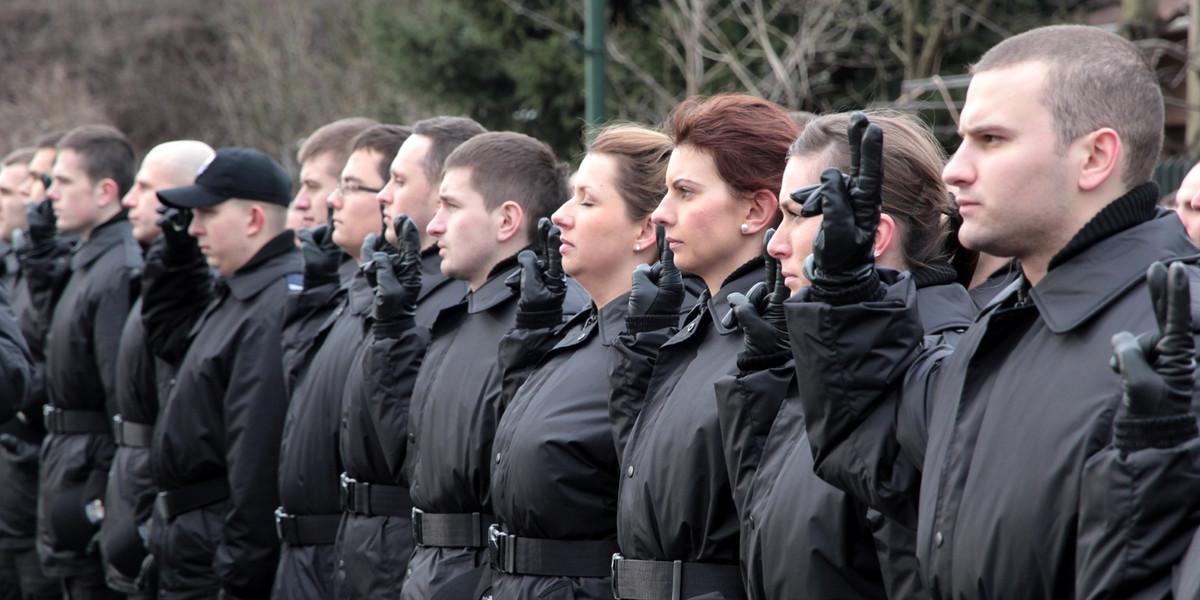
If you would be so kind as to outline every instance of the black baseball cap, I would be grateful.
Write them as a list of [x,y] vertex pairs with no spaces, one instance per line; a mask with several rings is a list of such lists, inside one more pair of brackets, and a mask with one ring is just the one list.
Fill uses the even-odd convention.
[[280,164],[264,152],[255,149],[238,147],[228,147],[219,149],[212,158],[201,166],[193,185],[167,189],[158,192],[157,196],[163,204],[176,208],[192,208],[213,206],[231,198],[271,203],[286,207],[291,201],[291,180]]

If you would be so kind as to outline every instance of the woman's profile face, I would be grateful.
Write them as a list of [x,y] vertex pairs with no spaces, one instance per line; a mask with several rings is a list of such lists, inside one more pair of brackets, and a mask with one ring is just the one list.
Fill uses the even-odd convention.
[[629,275],[623,268],[633,254],[636,241],[644,220],[634,221],[627,215],[625,202],[618,189],[618,166],[615,158],[605,154],[590,153],[583,159],[573,179],[573,196],[552,215],[552,221],[562,229],[561,250],[564,271],[579,281],[587,289],[590,281],[616,277],[628,281]]
[[666,238],[675,256],[675,264],[681,269],[694,273],[707,281],[723,279],[741,264],[737,250],[741,248],[743,235],[739,229],[746,217],[747,203],[736,198],[729,186],[720,176],[712,155],[706,151],[687,145],[675,147],[670,158],[666,172],[667,193],[652,216],[653,223],[664,226]]
[[791,199],[790,195],[794,190],[820,183],[820,173],[824,166],[820,157],[802,157],[794,156],[788,160],[783,176],[780,197],[782,220],[767,248],[769,254],[780,261],[785,284],[793,294],[810,283],[803,275],[803,263],[812,252],[813,241],[823,218],[819,215],[806,218],[801,215],[801,204]]

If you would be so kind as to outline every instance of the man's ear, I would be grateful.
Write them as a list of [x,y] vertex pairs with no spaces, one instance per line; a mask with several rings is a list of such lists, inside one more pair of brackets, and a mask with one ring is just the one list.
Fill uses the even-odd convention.
[[97,202],[98,206],[103,209],[115,203],[120,209],[120,203],[122,196],[119,191],[119,187],[113,178],[104,178],[97,183],[97,187],[100,193]]
[[[522,236],[529,238],[524,228],[525,217],[523,208],[516,201],[505,201],[493,212],[499,222],[496,237],[498,242],[503,243],[515,238]],[[524,243],[527,244],[533,240],[526,239]]]
[[256,203],[248,203],[249,209],[247,213],[247,230],[246,228],[247,237],[252,237],[258,234],[264,229],[266,220],[266,215],[263,207]]
[[760,232],[773,225],[778,215],[778,199],[775,193],[769,190],[763,189],[754,192],[749,198],[750,202],[747,207],[743,222],[748,226],[742,233],[748,235],[757,235],[761,237]]
[[1083,154],[1083,162],[1081,166],[1078,185],[1082,189],[1086,191],[1092,191],[1119,174],[1124,158],[1123,146],[1119,135],[1110,128],[1101,128],[1080,138],[1076,143]]

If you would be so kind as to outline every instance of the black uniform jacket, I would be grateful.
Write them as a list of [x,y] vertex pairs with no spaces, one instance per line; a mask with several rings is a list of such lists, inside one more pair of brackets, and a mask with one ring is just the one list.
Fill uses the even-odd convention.
[[[160,596],[168,599],[206,588],[228,597],[266,597],[276,566],[279,541],[274,527],[273,512],[278,505],[277,473],[280,437],[287,402],[281,354],[284,307],[289,290],[288,276],[299,278],[302,261],[290,230],[271,240],[230,279],[216,281],[212,299],[190,332],[191,340],[155,429],[152,451],[153,478],[160,490],[169,491],[221,477],[229,486],[229,499],[184,513],[167,522],[157,522],[151,550],[160,558]],[[170,336],[150,334],[152,340]]]
[[[714,384],[720,377],[736,373],[736,357],[744,345],[738,326],[726,327],[720,323],[729,309],[727,298],[733,292],[744,293],[763,278],[762,258],[755,258],[731,274],[716,293],[704,292],[686,319],[686,325],[659,348],[663,335],[625,333],[618,337],[610,365],[613,424],[621,459],[618,526],[620,550],[626,558],[667,561],[684,561],[737,565],[739,558],[739,521],[734,505],[717,412]],[[636,418],[631,427],[627,420]]]
[[917,525],[918,557],[929,592],[936,598],[1045,598],[1102,597],[1118,583],[1097,572],[1132,573],[1107,562],[1122,557],[1090,552],[1081,525],[1081,486],[1085,465],[1110,444],[1114,416],[1123,394],[1120,378],[1109,366],[1112,335],[1120,331],[1150,331],[1156,327],[1145,283],[1145,271],[1152,262],[1197,255],[1175,215],[1155,209],[1156,187],[1146,183],[1110,204],[1082,229],[1050,263],[1047,275],[1031,289],[1023,276],[985,309],[947,357],[922,355],[923,332],[911,281],[901,279],[881,301],[836,307],[810,300],[804,290],[785,304],[798,380],[812,383],[799,389],[819,475],[896,519]]
[[[351,374],[342,396],[340,447],[345,473],[356,481],[407,488],[408,482],[402,473],[407,449],[410,395],[429,339],[428,329],[442,309],[460,302],[468,289],[466,282],[448,278],[440,270],[441,259],[435,245],[421,253],[422,289],[419,295],[414,327],[398,337],[376,338],[371,328],[370,307],[373,291],[368,287],[360,294],[352,290],[351,304],[360,303],[364,308],[364,339],[350,367]],[[336,564],[335,591],[338,598],[346,600],[399,596],[413,547],[410,515],[369,515],[345,512],[335,549]]]
[[[455,305],[440,311],[431,331],[431,339],[419,371],[411,398],[407,468],[413,506],[428,513],[469,513],[492,514],[491,463],[495,460],[491,445],[502,410],[500,366],[496,355],[500,340],[514,324],[518,298],[504,282],[518,267],[513,256],[495,266],[486,282]],[[443,583],[480,565],[485,553],[481,548],[417,547],[410,563],[410,572],[403,588],[404,599],[429,598]],[[586,296],[574,281],[570,281],[563,314],[572,314],[585,306]]]
[[[533,329],[514,328],[500,343],[500,360],[504,370],[505,408],[493,444],[496,461],[492,466],[493,506],[496,518],[505,533],[528,538],[595,541],[616,540],[616,505],[619,465],[609,419],[606,361],[612,345],[624,328],[629,294],[625,293],[598,310],[593,304],[560,327]],[[495,574],[492,593],[498,598],[612,598],[610,578],[556,577]]]
[[[140,288],[140,271],[143,265],[142,251],[132,235],[132,226],[120,213],[94,230],[86,242],[76,247],[70,261],[71,274],[53,312],[47,336],[45,378],[49,406],[64,410],[101,412],[110,417],[116,412],[117,359],[122,327]],[[71,489],[86,487],[84,502],[103,497],[107,475],[115,448],[111,432],[48,434],[42,446],[38,506],[38,548],[45,574],[53,578],[101,574],[101,562],[56,536],[51,520],[58,502]],[[56,514],[69,514],[74,507],[65,507]]]
[[[742,524],[743,565],[750,599],[763,600],[778,598],[912,598],[921,595],[915,555],[915,530],[887,519],[817,477],[813,471],[813,459],[804,425],[804,414],[798,398],[794,366],[790,361],[774,368],[744,372],[718,380],[716,387],[729,471]],[[973,321],[975,310],[970,295],[954,281],[953,270],[944,269],[945,276],[919,289],[917,301],[928,347],[952,343]]]
[[[149,447],[131,444],[121,444],[119,439],[111,467],[104,503],[105,518],[101,525],[100,546],[105,565],[106,578],[110,587],[129,593],[139,591],[134,582],[140,571],[140,565],[147,552],[143,540],[157,490],[153,482]],[[153,427],[160,408],[159,400],[170,386],[175,371],[168,363],[154,357],[146,343],[142,312],[143,300],[139,297],[132,308],[123,330],[118,358],[117,407],[122,420],[140,427]]]

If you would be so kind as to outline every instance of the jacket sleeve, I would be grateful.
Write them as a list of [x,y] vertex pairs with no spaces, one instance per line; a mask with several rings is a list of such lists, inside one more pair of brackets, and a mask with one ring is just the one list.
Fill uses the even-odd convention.
[[55,307],[71,274],[70,261],[72,246],[65,240],[61,239],[49,248],[37,249],[30,248],[18,251],[18,260],[27,282],[32,305],[38,309],[43,325],[43,336],[47,330]]
[[7,291],[0,287],[0,398],[6,399],[0,406],[0,422],[6,421],[23,408],[23,403],[30,385],[33,358],[20,330],[11,306]]
[[[921,463],[912,458],[925,452],[923,448],[903,450],[897,432],[899,418],[925,413],[904,404],[924,406],[928,381],[906,376],[910,367],[928,365],[928,360],[918,360],[924,337],[911,278],[906,276],[891,283],[883,300],[836,307],[809,299],[809,289],[803,289],[784,304],[792,346],[799,396],[804,409],[807,429],[814,454],[816,474],[831,484],[904,525],[915,528],[920,481]],[[927,368],[926,375],[936,372]]]
[[366,405],[377,434],[390,473],[396,481],[403,481],[404,459],[407,449],[411,394],[430,339],[429,330],[420,326],[413,326],[404,331],[399,337],[369,337],[369,344],[364,352],[362,376]]
[[213,296],[213,275],[202,256],[198,257],[183,265],[169,265],[164,262],[163,241],[159,239],[147,253],[143,276],[143,318],[147,343],[153,353],[171,365],[179,366],[189,346],[191,329],[199,320]]
[[502,377],[501,406],[506,408],[530,373],[547,351],[551,349],[560,338],[558,331],[559,320],[546,322],[540,327],[525,328],[520,326],[522,322],[518,317],[518,326],[508,332],[499,342],[498,357]]
[[117,405],[117,377],[119,348],[123,329],[133,303],[139,292],[140,282],[137,269],[122,269],[117,276],[119,281],[110,283],[99,297],[95,308],[96,314],[92,322],[91,338],[93,355],[96,359],[98,371],[103,386],[107,412],[111,416],[119,412]]
[[678,331],[678,318],[673,315],[670,323],[662,322],[658,328],[646,323],[636,323],[628,316],[626,330],[618,336],[609,352],[608,376],[609,382],[609,412],[618,459],[622,457],[630,434],[645,403],[645,397],[660,347]]
[[277,469],[282,429],[287,402],[283,381],[279,320],[257,318],[249,323],[239,341],[237,354],[231,360],[229,384],[224,398],[226,462],[230,491],[230,510],[225,516],[220,540],[215,552],[214,566],[224,596],[234,598],[267,597],[277,563],[280,544],[274,526],[273,512],[278,505]]
[[780,366],[758,371],[744,372],[717,380],[714,385],[716,394],[718,415],[727,468],[733,488],[733,497],[737,511],[745,517],[754,476],[760,463],[766,442],[782,403],[788,398],[795,399],[794,366],[789,361]]
[[1092,456],[1085,465],[1082,482],[1076,578],[1077,597],[1089,599],[1160,598],[1169,596],[1173,572],[1184,558],[1200,520],[1200,451],[1194,415],[1183,415],[1179,424],[1191,427],[1182,437],[1178,428],[1168,425],[1175,433],[1160,431],[1165,418],[1130,419],[1117,416],[1116,437],[1136,429],[1148,440],[1187,439],[1170,445],[1153,443],[1126,449],[1119,442]]
[[344,299],[347,292],[337,281],[311,287],[307,287],[298,293],[289,294],[285,308],[285,322],[282,343],[283,359],[286,387],[290,396],[300,378],[311,363],[312,356],[320,346],[317,342],[322,326],[331,316]]

